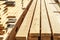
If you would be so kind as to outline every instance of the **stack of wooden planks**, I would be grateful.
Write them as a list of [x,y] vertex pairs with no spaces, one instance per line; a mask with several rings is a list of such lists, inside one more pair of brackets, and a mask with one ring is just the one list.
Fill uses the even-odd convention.
[[7,12],[7,8],[6,5],[3,4],[7,1],[0,1],[0,35],[2,35],[6,32],[4,31],[5,29],[2,23],[2,19],[3,15]]
[[[33,40],[34,39],[34,40],[38,40],[39,32],[41,31],[39,30],[40,29],[40,17],[39,16],[40,16],[40,1],[39,0],[33,0],[32,4],[31,5],[19,29],[19,31],[17,32],[17,35],[16,35],[16,40]],[[34,22],[32,23],[32,21]],[[39,5],[38,5],[39,4]],[[39,9],[38,8],[39,8]],[[38,11],[37,11],[38,10]],[[35,15],[34,14],[35,14]],[[34,17],[34,18],[33,18]],[[31,26],[32,25],[32,26]],[[34,28],[34,29],[33,28]],[[30,30],[31,29],[31,30]],[[36,33],[35,33],[36,32]]]
[[0,1],[0,17],[5,13],[7,12],[7,7],[6,6],[8,5],[3,4],[7,1]]
[[[59,10],[60,11],[58,6],[56,6],[58,5],[53,3],[55,3],[54,0],[33,0],[33,1],[24,19],[16,35],[16,40],[60,40],[60,23],[59,19],[60,21],[60,17]],[[54,11],[58,11],[59,12],[56,12]]]
[[[60,11],[59,13],[60,9],[57,4],[56,4],[54,0],[26,0],[27,1],[26,2],[25,1],[25,0],[22,2],[24,2],[26,3],[23,4],[25,6],[23,6],[25,9],[24,10],[20,7],[22,7],[21,3],[22,0],[8,0],[7,2],[3,1],[4,2],[0,1],[0,40],[60,40],[60,13],[59,15]],[[5,7],[9,6],[13,6],[12,5],[15,7],[8,7],[8,11],[7,13],[7,8]],[[15,4],[16,1],[16,6],[14,6]],[[7,31],[5,34],[6,29]]]

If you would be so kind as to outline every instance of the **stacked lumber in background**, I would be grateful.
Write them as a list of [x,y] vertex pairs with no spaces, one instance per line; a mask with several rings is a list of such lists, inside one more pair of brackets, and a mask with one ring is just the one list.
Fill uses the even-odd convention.
[[[1,24],[2,24],[2,29],[1,30],[4,29],[3,31],[5,31],[6,30],[6,33],[4,33],[4,35],[0,35],[0,40],[15,40],[15,35],[16,35],[18,29],[19,29],[20,25],[22,22],[28,10],[29,10],[29,8],[33,0],[30,0],[26,3],[26,9],[22,10],[22,8],[21,8],[21,0],[18,1],[18,0],[9,0],[3,3],[4,5],[7,5],[6,7],[8,8],[8,11],[4,14],[1,15]],[[7,2],[8,2],[8,5],[7,5]],[[12,6],[14,4],[15,6]],[[16,2],[16,5],[15,2]],[[12,3],[12,2],[14,2]],[[12,4],[10,5],[10,4]],[[26,0],[27,1],[27,0]],[[25,5],[24,5],[25,6]],[[12,7],[11,7],[12,6]]]
[[7,12],[7,8],[5,4],[3,4],[7,1],[1,0],[0,1],[0,35],[2,35],[6,32],[4,31],[5,29],[1,21],[2,21],[2,19],[3,15]]
[[16,35],[16,40],[38,40],[38,38],[40,35],[40,0],[33,0],[33,1],[25,17],[18,31]]
[[3,4],[7,1],[0,1],[0,16],[7,12],[7,7],[6,6],[8,5]]

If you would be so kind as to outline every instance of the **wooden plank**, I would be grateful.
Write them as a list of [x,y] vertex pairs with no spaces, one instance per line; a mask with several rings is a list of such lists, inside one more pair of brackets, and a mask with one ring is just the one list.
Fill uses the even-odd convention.
[[49,23],[47,13],[46,7],[44,1],[45,0],[42,0],[41,8],[42,6],[41,11],[41,40],[51,40],[51,32]]
[[[18,31],[16,36],[16,40],[27,40],[28,38],[28,34],[30,26],[32,19],[33,14],[36,2],[36,0],[33,0],[33,3],[31,5],[29,10],[26,15],[24,20],[19,29],[19,31]],[[32,8],[32,9],[31,10],[31,8]],[[27,23],[27,21],[28,21],[28,22]]]
[[30,30],[29,36],[29,40],[38,40],[38,38],[40,35],[40,0],[38,0],[37,3],[36,7],[35,12],[32,23]]
[[[60,21],[59,20],[60,20],[60,14],[54,13],[54,11],[56,11],[56,8],[55,9],[53,5],[49,4],[51,1],[50,0],[45,0],[46,1],[47,9],[48,9],[48,14],[49,14],[49,17],[51,22],[51,26],[53,31],[53,35],[55,35],[53,36],[54,37],[54,40],[59,40],[60,38],[59,36],[60,36]],[[52,8],[53,8],[53,9]],[[53,10],[54,9],[54,10]]]
[[4,11],[4,15],[8,10],[8,8],[4,8],[6,9],[2,11]]

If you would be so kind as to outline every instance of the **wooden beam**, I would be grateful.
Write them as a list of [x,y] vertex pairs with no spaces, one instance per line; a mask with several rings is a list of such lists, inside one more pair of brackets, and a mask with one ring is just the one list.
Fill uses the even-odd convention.
[[29,40],[38,40],[38,38],[40,35],[40,0],[38,0],[37,3],[35,11],[34,16],[32,23],[30,30],[29,36]]
[[47,12],[44,0],[42,0],[41,7],[42,7],[41,10],[41,40],[51,40],[51,32],[49,23],[48,19]]

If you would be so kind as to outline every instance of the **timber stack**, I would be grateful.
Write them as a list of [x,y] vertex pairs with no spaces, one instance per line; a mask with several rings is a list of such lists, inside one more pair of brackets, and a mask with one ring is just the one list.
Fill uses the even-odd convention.
[[60,40],[60,7],[57,5],[60,4],[60,1],[58,0],[0,0],[0,40]]

